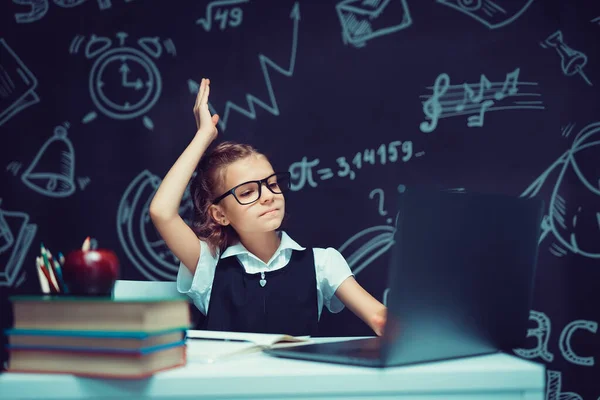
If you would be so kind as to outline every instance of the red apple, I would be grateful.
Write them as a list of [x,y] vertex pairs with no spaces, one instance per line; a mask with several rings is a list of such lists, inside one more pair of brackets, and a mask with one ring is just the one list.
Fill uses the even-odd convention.
[[96,250],[76,250],[72,251],[66,256],[62,272],[64,281],[69,291],[69,294],[76,295],[102,295],[107,296],[111,295],[115,282],[118,278],[119,274],[119,261],[116,255],[113,251],[106,249],[98,249]]

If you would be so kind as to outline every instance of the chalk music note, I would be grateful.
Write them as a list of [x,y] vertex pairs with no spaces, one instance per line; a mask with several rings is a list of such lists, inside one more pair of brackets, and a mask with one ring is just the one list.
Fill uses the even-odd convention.
[[483,100],[484,94],[486,89],[491,89],[492,84],[483,73],[480,78],[479,91],[477,95],[475,95],[475,92],[468,83],[463,83],[464,91],[464,97],[462,102],[456,105],[456,111],[459,112],[463,111],[465,108],[467,103],[470,102],[474,104],[478,104]]
[[[494,94],[494,98],[497,100],[501,100],[509,96],[516,94],[518,91],[517,84],[518,86],[518,80],[520,68],[516,68],[513,72],[507,73],[502,90]],[[509,89],[509,85],[512,87]]]
[[468,117],[467,122],[467,126],[470,127],[482,127],[484,123],[484,115],[488,108],[489,109],[494,103],[495,102],[491,100],[487,100],[480,104],[482,105],[481,106],[480,111],[478,115],[475,115]]
[[420,129],[422,132],[429,133],[436,129],[439,117],[443,111],[439,99],[442,96],[446,93],[450,85],[450,79],[448,74],[442,73],[436,78],[433,89],[433,94],[427,101],[423,103],[423,111],[430,120],[421,122]]

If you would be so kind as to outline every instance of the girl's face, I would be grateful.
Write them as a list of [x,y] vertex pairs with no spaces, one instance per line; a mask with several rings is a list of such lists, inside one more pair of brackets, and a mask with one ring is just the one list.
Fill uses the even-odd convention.
[[[284,216],[285,208],[284,194],[275,194],[265,186],[269,183],[263,183],[258,200],[250,204],[241,205],[233,195],[228,195],[217,204],[212,207],[211,213],[216,222],[222,225],[230,224],[240,236],[250,233],[262,233],[276,230],[280,226]],[[265,156],[259,155],[252,155],[235,162],[226,167],[221,188],[223,193],[241,184],[251,181],[262,180],[274,174],[274,170]],[[245,184],[236,191],[239,200],[246,203],[248,196],[252,196]]]

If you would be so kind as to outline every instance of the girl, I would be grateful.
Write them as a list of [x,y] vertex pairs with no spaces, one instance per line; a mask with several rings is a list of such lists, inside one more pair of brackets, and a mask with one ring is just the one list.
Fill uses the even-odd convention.
[[[336,314],[346,306],[360,318],[378,335],[382,334],[386,318],[386,307],[369,294],[356,282],[346,261],[338,251],[332,248],[316,248],[308,250],[298,244],[283,231],[278,231],[285,213],[285,201],[283,193],[289,188],[289,172],[276,173],[266,157],[248,145],[223,142],[207,153],[209,146],[217,136],[218,115],[211,115],[208,106],[210,83],[209,79],[202,79],[193,112],[196,120],[197,131],[193,139],[166,175],[150,204],[150,216],[158,231],[170,249],[181,262],[177,278],[178,290],[190,296],[196,306],[206,317],[206,329],[315,336],[323,305]],[[198,173],[191,186],[194,203],[194,222],[192,227],[188,226],[178,214],[184,191],[198,165]]]

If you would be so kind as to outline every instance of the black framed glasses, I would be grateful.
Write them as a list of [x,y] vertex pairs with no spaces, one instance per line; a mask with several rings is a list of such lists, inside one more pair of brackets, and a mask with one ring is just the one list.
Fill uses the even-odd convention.
[[213,200],[213,204],[218,204],[223,199],[229,195],[233,195],[239,204],[246,205],[253,203],[260,199],[262,190],[263,183],[273,194],[281,194],[289,190],[291,177],[290,172],[284,172],[280,173],[275,173],[261,180],[249,181],[236,186]]

